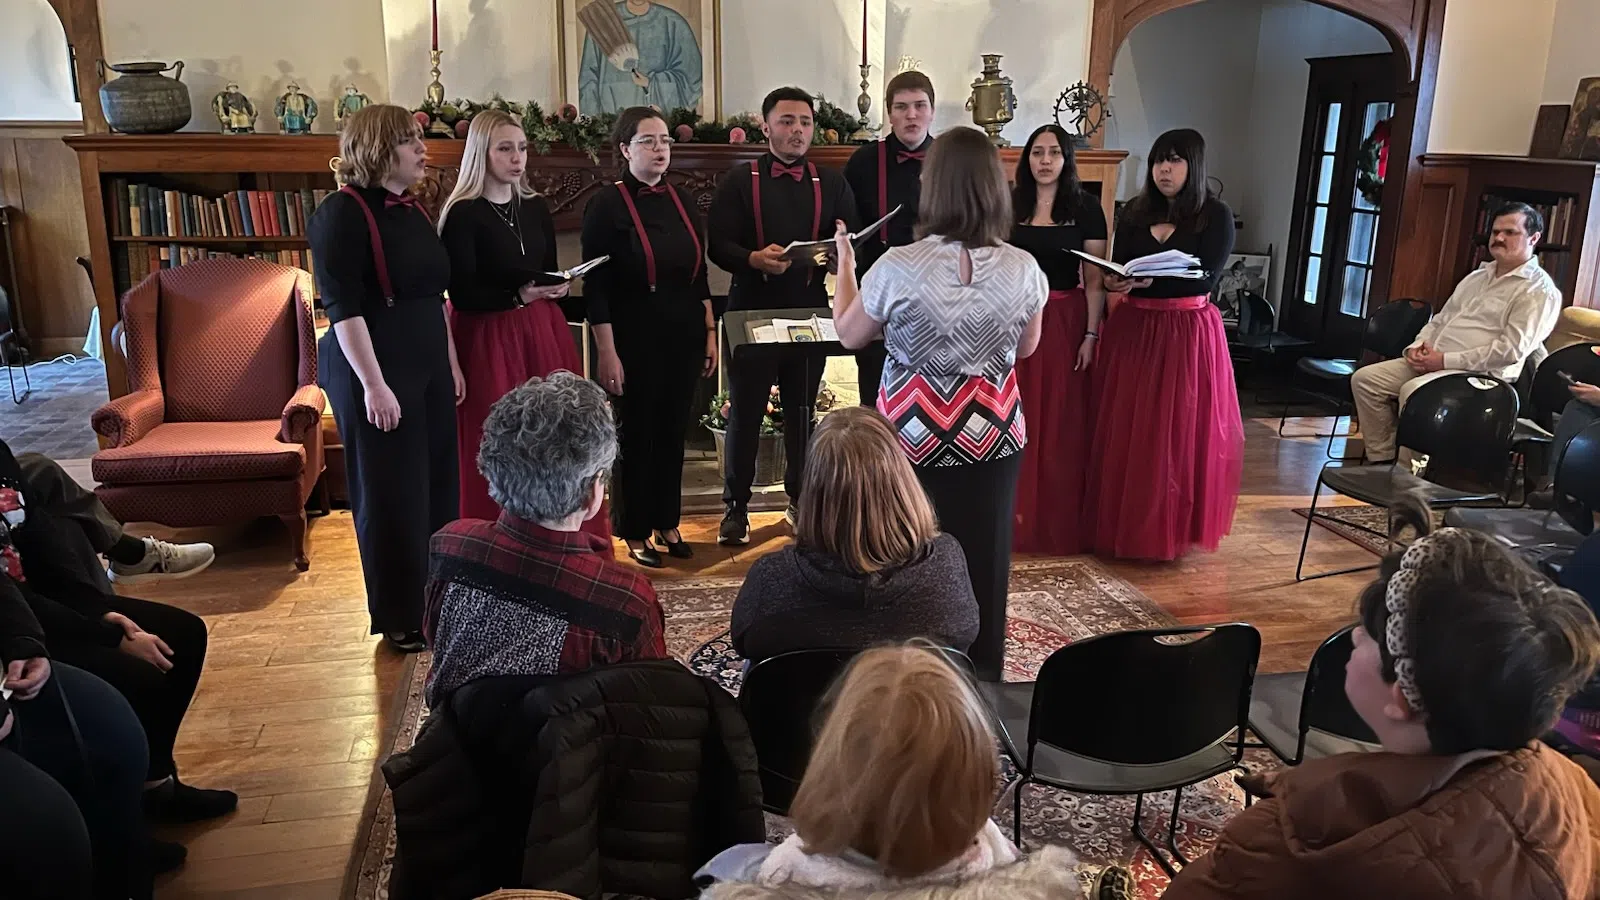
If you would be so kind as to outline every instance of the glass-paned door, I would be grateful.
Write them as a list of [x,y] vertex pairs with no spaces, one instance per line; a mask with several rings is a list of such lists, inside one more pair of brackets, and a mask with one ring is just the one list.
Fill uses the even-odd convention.
[[[1360,317],[1364,316],[1370,294],[1380,210],[1362,191],[1358,183],[1352,189],[1348,228],[1348,238],[1343,259],[1339,313],[1346,316]],[[1371,135],[1380,123],[1388,121],[1393,116],[1394,106],[1393,102],[1370,102],[1365,105],[1360,132],[1363,142]]]

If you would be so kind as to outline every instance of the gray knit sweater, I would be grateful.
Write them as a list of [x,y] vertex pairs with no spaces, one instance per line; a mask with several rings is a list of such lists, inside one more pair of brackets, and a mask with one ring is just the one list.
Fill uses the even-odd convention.
[[954,537],[941,533],[920,558],[901,567],[867,575],[849,572],[838,559],[791,545],[754,562],[733,606],[731,633],[734,649],[742,656],[755,662],[791,650],[822,648],[865,648],[879,643],[924,637],[966,653],[978,631],[978,612],[962,549]]

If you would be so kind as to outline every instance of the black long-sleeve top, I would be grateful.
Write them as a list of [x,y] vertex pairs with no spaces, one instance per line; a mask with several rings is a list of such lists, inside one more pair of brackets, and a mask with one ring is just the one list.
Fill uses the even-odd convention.
[[[831,238],[835,220],[844,220],[851,231],[859,227],[853,193],[841,172],[821,165],[817,167],[821,190],[822,208],[817,234],[813,235],[814,191],[808,175],[797,181],[789,176],[772,177],[771,171],[776,158],[767,152],[752,163],[738,163],[725,174],[714,197],[708,221],[710,259],[732,275],[729,310],[813,307],[827,307],[824,270],[795,264],[782,275],[768,276],[749,265],[749,255],[769,244],[785,246],[792,242]],[[760,173],[764,242],[758,244],[752,202],[752,165]],[[793,164],[804,169],[808,160],[802,157]]]
[[710,297],[705,250],[707,235],[693,198],[683,188],[662,182],[675,192],[696,231],[691,235],[672,196],[650,189],[627,171],[619,181],[633,199],[655,257],[656,289],[652,294],[642,239],[617,184],[603,185],[586,206],[581,231],[581,246],[585,260],[608,254],[612,259],[585,276],[584,291],[590,324],[599,325],[653,313],[670,318],[704,316],[703,302]]
[[1113,261],[1121,263],[1143,256],[1174,249],[1189,253],[1199,258],[1208,275],[1203,279],[1155,278],[1149,287],[1130,292],[1132,296],[1163,299],[1208,295],[1214,291],[1234,245],[1235,229],[1233,214],[1225,203],[1213,197],[1207,199],[1193,228],[1178,228],[1165,243],[1157,241],[1150,230],[1151,223],[1164,221],[1159,215],[1153,219],[1124,213],[1117,226],[1113,250]]
[[506,311],[519,307],[518,290],[541,273],[557,271],[556,232],[548,205],[542,197],[516,198],[509,204],[498,208],[482,196],[452,206],[446,219],[441,235],[450,259],[449,298],[455,309],[474,312]]
[[[354,197],[335,191],[316,209],[308,223],[308,239],[315,262],[317,287],[330,322],[378,314],[388,303],[380,286],[367,220]],[[377,224],[391,284],[395,292],[394,303],[440,302],[450,283],[450,258],[427,215],[417,206],[398,202],[400,198],[380,186],[375,188],[354,187],[368,205]]]
[[1086,241],[1106,240],[1108,236],[1104,213],[1096,199],[1080,192],[1079,202],[1074,205],[1074,212],[1068,221],[1042,226],[1023,223],[1014,226],[1009,242],[1032,255],[1046,275],[1052,292],[1073,290],[1080,282],[1081,259],[1071,250],[1083,250]]
[[[887,241],[878,231],[858,242],[856,255],[858,276],[863,276],[890,247],[907,245],[915,241],[914,230],[917,218],[923,163],[921,158],[901,158],[902,153],[924,153],[931,147],[931,138],[925,138],[921,146],[914,151],[906,147],[892,132],[883,139],[860,147],[851,155],[844,168],[844,174],[855,199],[859,227],[876,221],[897,206],[905,207],[886,225]],[[883,157],[883,170],[886,175],[885,205],[880,206],[879,175],[880,152]]]

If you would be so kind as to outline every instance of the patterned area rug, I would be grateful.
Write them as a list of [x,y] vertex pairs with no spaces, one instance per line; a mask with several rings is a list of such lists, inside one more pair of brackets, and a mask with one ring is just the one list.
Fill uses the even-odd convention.
[[[1321,507],[1317,510],[1316,524],[1362,547],[1377,556],[1384,556],[1389,550],[1383,535],[1388,524],[1387,511],[1381,507],[1363,506]],[[1443,513],[1436,510],[1433,514],[1435,528],[1443,522]],[[1297,508],[1292,511],[1304,518],[1310,514],[1310,508]],[[1397,542],[1403,545],[1410,543],[1410,529]]]
[[[1088,558],[1019,562],[1013,565],[1007,634],[1007,680],[1029,680],[1049,653],[1070,642],[1113,631],[1169,625],[1174,620],[1147,597]],[[1033,849],[1045,843],[1066,845],[1076,851],[1085,883],[1104,865],[1118,863],[1132,867],[1143,898],[1157,898],[1168,882],[1165,875],[1129,831],[1135,798],[1073,794],[1033,785],[1024,793],[1024,843]],[[693,670],[738,693],[743,662],[732,649],[727,625],[742,578],[719,577],[657,582],[656,589],[666,612],[666,637],[669,652]],[[343,895],[354,900],[386,900],[395,839],[392,806],[380,772],[375,774],[365,819],[359,832]],[[1229,774],[1186,789],[1180,810],[1178,846],[1191,860],[1209,850],[1224,823],[1242,807],[1243,796]],[[427,654],[420,654],[405,682],[388,755],[409,748],[425,715],[421,689],[429,666]],[[1145,809],[1145,830],[1161,841],[1171,810],[1171,794],[1151,795]],[[1010,834],[1009,794],[998,799],[994,817]],[[1246,765],[1257,770],[1274,765],[1263,751],[1250,751]],[[769,835],[777,839],[790,830],[785,819],[769,816]]]

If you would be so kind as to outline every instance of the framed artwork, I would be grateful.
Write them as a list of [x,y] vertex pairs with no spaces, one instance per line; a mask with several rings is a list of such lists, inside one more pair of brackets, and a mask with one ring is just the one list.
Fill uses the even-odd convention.
[[1571,111],[1571,106],[1564,104],[1548,104],[1541,105],[1536,115],[1535,123],[1530,145],[1529,156],[1533,158],[1554,159],[1560,157],[1560,150]]
[[564,101],[575,105],[582,114],[615,113],[632,106],[652,106],[666,112],[678,107],[695,109],[706,118],[721,117],[720,66],[721,0],[559,0],[558,47],[561,64],[561,88]]
[[1245,302],[1244,293],[1253,293],[1265,299],[1267,293],[1271,261],[1271,253],[1236,253],[1230,255],[1212,298],[1213,303],[1218,306],[1225,323],[1237,325],[1241,310]]
[[1600,161],[1600,76],[1580,79],[1560,149],[1561,158]]

